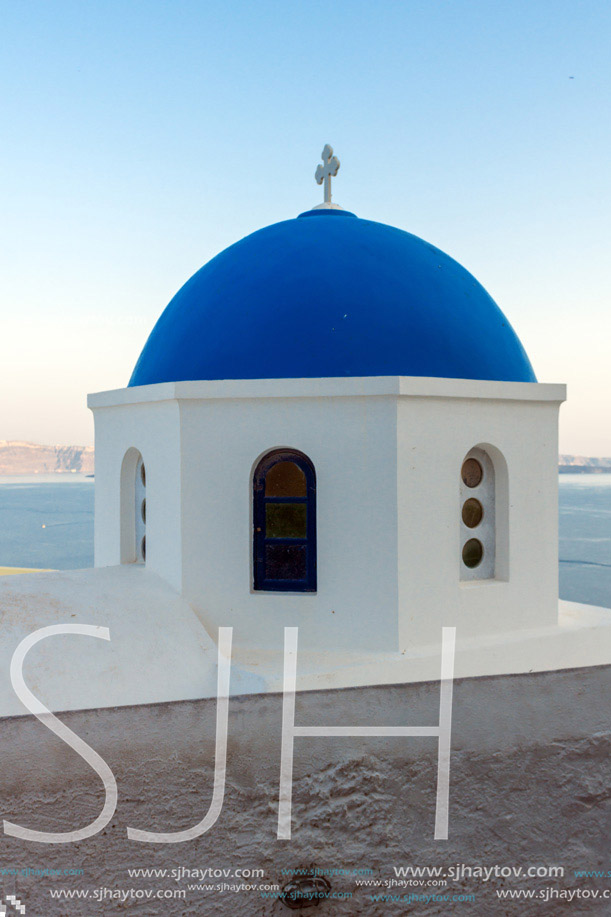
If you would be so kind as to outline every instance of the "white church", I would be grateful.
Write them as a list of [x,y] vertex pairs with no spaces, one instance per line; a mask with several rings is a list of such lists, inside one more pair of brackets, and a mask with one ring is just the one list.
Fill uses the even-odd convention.
[[298,688],[304,690],[415,683],[438,679],[442,627],[456,628],[455,675],[461,677],[544,672],[611,663],[611,610],[558,601],[558,411],[565,397],[564,385],[538,383],[529,359],[505,315],[469,272],[434,246],[398,228],[361,218],[331,202],[331,181],[340,164],[327,145],[315,177],[324,187],[324,202],[297,217],[260,229],[221,252],[189,279],[163,312],[145,344],[127,387],[88,396],[95,420],[95,569],[9,577],[1,580],[0,715],[15,716],[26,712],[10,687],[9,662],[19,642],[34,630],[54,624],[79,623],[110,629],[110,643],[65,635],[40,642],[25,662],[25,679],[51,710],[65,711],[216,697],[218,628],[233,627],[232,694],[264,694],[282,690],[284,627],[299,627]]

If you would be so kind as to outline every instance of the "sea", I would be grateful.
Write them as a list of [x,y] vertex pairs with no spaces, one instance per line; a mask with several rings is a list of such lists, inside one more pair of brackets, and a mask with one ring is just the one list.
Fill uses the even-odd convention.
[[[93,535],[94,479],[78,474],[0,477],[0,565],[49,569],[75,569],[93,566]],[[561,599],[611,608],[611,474],[561,474],[559,478],[559,581]]]

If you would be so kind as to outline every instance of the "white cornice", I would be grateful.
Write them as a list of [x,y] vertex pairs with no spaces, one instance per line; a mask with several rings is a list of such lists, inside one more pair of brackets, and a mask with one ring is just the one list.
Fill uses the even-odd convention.
[[346,377],[294,379],[195,381],[168,382],[95,393],[88,396],[87,404],[92,409],[167,401],[231,399],[295,398],[386,396],[420,398],[448,398],[560,403],[566,399],[566,386],[562,384],[507,382],[403,376],[381,376],[377,377]]

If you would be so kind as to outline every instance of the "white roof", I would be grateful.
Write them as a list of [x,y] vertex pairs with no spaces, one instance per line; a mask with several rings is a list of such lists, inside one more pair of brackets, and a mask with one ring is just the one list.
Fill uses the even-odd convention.
[[[190,606],[160,578],[137,564],[77,571],[27,574],[0,578],[0,717],[28,714],[14,692],[10,678],[10,662],[19,643],[38,629],[54,625],[81,624],[110,629],[110,640],[72,634],[45,637],[30,649],[24,663],[25,684],[46,707],[54,712],[217,697],[217,645]],[[611,664],[611,610],[560,601],[558,625],[464,639],[457,628],[455,677],[471,677],[605,665]],[[440,678],[440,646],[428,646],[401,653],[298,652],[297,689],[307,690],[436,681]],[[282,692],[283,654],[252,649],[233,653],[230,695]]]
[[[164,581],[141,566],[127,565],[77,571],[27,574],[0,578],[0,717],[28,713],[13,691],[9,673],[11,657],[20,641],[37,629],[58,624],[84,624],[109,628],[111,641],[78,635],[50,636],[32,647],[24,662],[25,683],[49,710],[60,711],[161,702],[216,696],[217,678],[217,647],[191,608]],[[248,693],[257,689],[257,679],[249,678],[246,686],[238,668],[234,666],[232,672],[232,691]]]

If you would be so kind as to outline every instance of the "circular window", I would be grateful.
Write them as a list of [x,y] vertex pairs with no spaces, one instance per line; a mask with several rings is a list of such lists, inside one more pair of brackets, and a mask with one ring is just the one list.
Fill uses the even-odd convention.
[[462,555],[463,563],[469,568],[476,568],[481,562],[483,557],[484,551],[482,543],[477,539],[469,539],[463,547]]
[[470,488],[476,487],[481,483],[483,476],[483,470],[479,461],[474,458],[468,458],[463,464],[461,474],[463,483]]
[[142,463],[140,468],[140,472],[141,480],[143,486],[146,486],[146,475],[144,463]]
[[141,506],[141,514],[142,520],[146,525],[146,499],[145,497],[142,501]]
[[462,510],[462,518],[465,525],[470,528],[474,528],[479,525],[483,517],[483,507],[479,500],[472,498],[468,498],[464,504]]
[[142,560],[145,561],[146,559],[146,536],[143,536],[142,540],[141,541],[141,550]]

